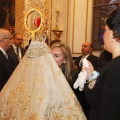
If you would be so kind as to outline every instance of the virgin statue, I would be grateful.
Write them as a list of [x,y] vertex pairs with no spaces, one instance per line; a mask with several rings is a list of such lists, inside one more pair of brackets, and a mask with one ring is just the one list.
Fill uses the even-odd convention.
[[60,70],[51,54],[51,52],[49,48],[45,43],[44,41],[40,42],[41,41],[32,41],[24,57],[18,66],[15,70],[6,84],[0,93],[0,120],[86,120],[86,118],[80,105],[68,83],[61,70]]

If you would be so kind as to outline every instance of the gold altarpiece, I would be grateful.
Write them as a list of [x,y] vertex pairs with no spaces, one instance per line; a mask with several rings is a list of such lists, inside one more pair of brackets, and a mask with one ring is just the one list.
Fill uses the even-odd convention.
[[[28,6],[29,0],[15,0],[15,32],[20,33],[21,33],[21,32],[23,28],[24,24],[20,24],[20,23],[22,20],[23,18],[24,20],[24,16],[20,16],[23,15],[24,9],[28,7],[27,4]],[[41,2],[39,1],[46,2],[47,3],[45,7],[48,8],[49,8],[49,6],[50,0],[31,0],[32,3],[37,2]],[[29,38],[26,37],[28,36],[23,36],[24,40],[22,46],[24,47],[28,44]],[[48,31],[49,33],[49,30]]]
[[[22,6],[24,6],[30,1],[28,0],[15,0],[15,32],[21,32],[21,27],[19,25],[20,18],[19,15],[22,14],[23,10],[24,12],[24,7]],[[49,5],[49,2],[51,0],[43,0],[41,1],[46,1],[48,4],[46,5]],[[42,0],[32,0],[33,1],[31,2],[38,1],[38,2]]]

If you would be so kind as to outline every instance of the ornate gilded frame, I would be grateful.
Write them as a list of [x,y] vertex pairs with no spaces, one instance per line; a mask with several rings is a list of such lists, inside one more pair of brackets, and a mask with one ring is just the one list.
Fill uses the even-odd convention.
[[0,4],[1,8],[0,9],[0,20],[1,18],[0,23],[0,28],[8,29],[12,34],[15,32],[15,5],[16,7],[15,2],[17,1],[13,0],[8,1],[10,0],[0,0]]
[[92,40],[93,50],[102,50],[102,45],[104,44],[103,41],[104,28],[106,17],[107,19],[108,14],[119,6],[119,0],[116,0],[118,1],[112,3],[112,1],[110,0],[94,0],[93,3],[93,20],[92,35]]

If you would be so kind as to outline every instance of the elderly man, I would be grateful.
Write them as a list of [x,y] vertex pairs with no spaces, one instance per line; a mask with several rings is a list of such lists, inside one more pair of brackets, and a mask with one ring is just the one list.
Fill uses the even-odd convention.
[[2,29],[0,29],[0,92],[1,90],[11,75],[13,71],[11,64],[9,62],[8,57],[6,53],[6,51],[11,45],[11,34],[8,30]]
[[[76,57],[75,63],[78,67],[81,72],[82,66],[82,62],[83,58],[85,58],[90,61],[93,65],[95,69],[96,69],[98,61],[98,57],[92,54],[92,46],[90,42],[87,42],[83,43],[81,51],[82,53],[82,55],[77,58]],[[86,99],[84,92],[85,91],[79,91],[79,89],[75,89],[74,91],[75,91],[76,96],[78,99],[78,100],[80,103],[87,118],[88,118],[89,112],[89,104]]]
[[23,40],[23,36],[19,33],[15,33],[13,36],[12,43],[13,41],[13,43],[10,49],[7,50],[8,57],[11,64],[13,68],[14,69],[15,69],[23,57],[25,53],[26,50],[23,48],[21,46]]

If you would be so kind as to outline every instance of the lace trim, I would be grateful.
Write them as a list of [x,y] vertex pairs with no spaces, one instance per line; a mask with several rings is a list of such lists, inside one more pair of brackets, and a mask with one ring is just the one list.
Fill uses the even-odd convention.
[[26,54],[27,56],[28,57],[33,58],[44,55],[51,52],[50,48],[49,48],[45,42],[41,42],[36,40],[37,41],[32,41],[28,49]]

